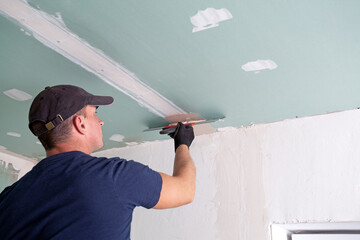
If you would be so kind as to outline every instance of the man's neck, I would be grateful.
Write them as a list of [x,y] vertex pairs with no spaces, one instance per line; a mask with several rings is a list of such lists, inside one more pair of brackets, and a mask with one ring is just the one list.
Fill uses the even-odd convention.
[[83,147],[76,146],[72,144],[58,144],[58,145],[51,149],[46,151],[46,156],[48,157],[61,153],[75,151],[79,151],[87,154],[91,154],[91,151],[88,150]]

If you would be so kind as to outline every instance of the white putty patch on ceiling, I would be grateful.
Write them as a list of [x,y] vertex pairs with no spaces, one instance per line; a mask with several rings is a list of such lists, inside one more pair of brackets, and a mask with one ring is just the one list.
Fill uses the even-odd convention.
[[9,136],[17,137],[21,137],[21,134],[20,133],[12,132],[7,132],[6,134]]
[[227,8],[217,9],[211,8],[207,8],[207,9],[196,12],[198,13],[190,18],[191,23],[194,25],[192,32],[196,32],[219,26],[219,22],[227,20],[234,18],[233,17],[229,10],[225,9]]
[[24,35],[31,36],[31,34],[23,29],[24,28],[19,29],[26,34]]
[[120,91],[139,103],[142,106],[146,107],[151,112],[163,118],[172,115],[187,113],[186,112],[156,91],[138,79],[135,75],[112,59],[106,55],[100,50],[93,47],[87,42],[72,32],[67,28],[62,20],[61,16],[58,12],[56,17],[48,14],[40,10],[35,9],[25,2],[18,0],[0,0],[0,13],[6,17],[14,19],[23,27],[30,31],[35,38],[46,46],[50,48],[97,76],[111,86]]
[[24,101],[32,99],[32,95],[29,94],[23,91],[16,89],[12,89],[2,92],[9,97],[15,100],[20,101]]
[[41,145],[42,145],[40,141],[36,141],[35,143]]
[[128,146],[132,146],[137,145],[139,144],[136,142],[126,142],[124,143]]
[[113,134],[109,139],[113,141],[119,142],[123,142],[123,141],[125,137],[123,135],[117,134]]
[[[255,61],[249,62],[243,65],[242,64],[242,69],[246,71],[258,71],[267,69],[272,70],[277,68],[278,67],[276,63],[274,61],[270,60],[259,60]],[[255,72],[256,74],[260,72]]]

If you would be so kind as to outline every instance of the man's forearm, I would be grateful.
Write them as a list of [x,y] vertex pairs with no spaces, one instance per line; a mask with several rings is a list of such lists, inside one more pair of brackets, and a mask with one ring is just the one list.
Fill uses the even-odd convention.
[[195,188],[196,170],[195,165],[190,155],[189,148],[185,145],[180,145],[177,149],[176,151],[174,165],[173,176],[176,177],[181,178],[183,182],[183,191],[184,191],[188,194],[191,199],[190,201],[192,201],[194,197],[195,193]]
[[173,176],[180,176],[185,173],[182,172],[187,170],[196,172],[195,171],[195,166],[193,161],[190,155],[189,149],[186,145],[182,145],[177,148],[175,156]]

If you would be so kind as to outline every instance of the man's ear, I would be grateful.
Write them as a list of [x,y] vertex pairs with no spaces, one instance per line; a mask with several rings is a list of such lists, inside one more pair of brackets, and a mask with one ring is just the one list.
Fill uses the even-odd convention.
[[78,115],[80,116],[74,116],[73,120],[73,124],[76,131],[77,132],[83,135],[85,134],[87,129],[86,128],[86,124],[84,120],[84,116]]

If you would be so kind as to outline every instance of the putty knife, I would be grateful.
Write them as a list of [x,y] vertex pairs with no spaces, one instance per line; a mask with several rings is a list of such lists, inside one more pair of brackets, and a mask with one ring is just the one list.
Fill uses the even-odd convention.
[[[161,130],[160,133],[161,134],[169,134],[175,132],[177,125],[177,123],[174,123],[170,124],[168,126],[151,128],[144,130],[144,132],[151,131]],[[196,123],[196,125],[210,123],[216,122],[221,120],[224,118],[216,118],[218,119],[203,120],[199,120],[187,121],[181,122],[185,125],[190,125],[194,126]]]

